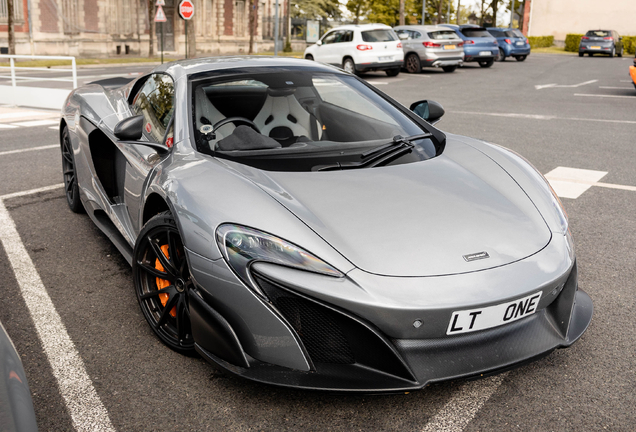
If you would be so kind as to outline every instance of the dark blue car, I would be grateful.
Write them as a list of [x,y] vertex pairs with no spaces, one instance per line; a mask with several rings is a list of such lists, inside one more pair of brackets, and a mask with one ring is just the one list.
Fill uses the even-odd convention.
[[473,25],[461,25],[443,24],[441,25],[453,29],[464,42],[464,63],[469,62],[478,62],[481,67],[491,67],[498,54],[498,45],[497,41],[485,28]]
[[531,48],[527,38],[517,29],[507,28],[487,28],[488,32],[497,39],[499,46],[499,54],[496,61],[504,61],[508,57],[513,57],[518,61],[524,61],[531,52]]

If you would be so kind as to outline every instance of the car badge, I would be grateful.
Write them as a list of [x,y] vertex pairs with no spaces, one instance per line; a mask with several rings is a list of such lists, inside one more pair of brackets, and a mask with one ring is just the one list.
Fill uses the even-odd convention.
[[468,262],[489,258],[490,257],[488,253],[484,251],[480,252],[474,253],[463,255],[464,260]]

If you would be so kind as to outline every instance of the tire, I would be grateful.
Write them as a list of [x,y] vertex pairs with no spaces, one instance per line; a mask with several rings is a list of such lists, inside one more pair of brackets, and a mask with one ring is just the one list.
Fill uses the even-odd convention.
[[578,53],[579,57],[583,57],[584,55],[584,53],[582,52],[580,52]]
[[421,73],[422,69],[421,62],[419,57],[420,56],[414,53],[410,53],[407,57],[405,61],[406,69],[408,73],[416,74]]
[[347,72],[354,74],[356,74],[356,71],[355,64],[351,58],[345,58],[343,61],[342,68]]
[[521,62],[525,61],[527,57],[526,55],[521,55],[523,56],[516,56],[515,59],[520,62]]
[[497,57],[496,58],[497,61],[501,62],[505,61],[506,57],[504,52],[502,48],[499,48],[499,52]]
[[621,50],[618,54],[617,52],[617,56],[622,58],[623,54],[623,49],[621,46]]
[[490,60],[480,61],[478,62],[480,67],[484,68],[488,68],[492,66],[494,63],[494,59],[488,59]]
[[612,48],[612,50],[609,55],[610,59],[611,58],[615,57],[615,48]]
[[594,55],[594,53],[590,53],[592,52],[588,53],[588,55],[589,57],[593,57]]
[[188,297],[193,285],[185,255],[183,243],[174,218],[170,212],[162,212],[151,218],[144,226],[137,240],[133,255],[133,281],[138,301],[144,316],[155,333],[163,343],[175,351],[187,355],[194,355],[194,341],[191,328]]
[[385,70],[386,75],[390,77],[394,77],[400,74],[400,68],[394,68],[392,69]]
[[65,125],[62,130],[61,139],[62,166],[65,191],[67,204],[73,213],[82,213],[85,211],[81,201],[80,196],[73,150],[67,126]]
[[455,66],[446,66],[442,67],[443,71],[447,73],[449,73],[453,72],[457,69],[457,65],[453,65]]
[[305,59],[313,61],[314,59],[314,58],[311,54],[307,54],[305,57]]

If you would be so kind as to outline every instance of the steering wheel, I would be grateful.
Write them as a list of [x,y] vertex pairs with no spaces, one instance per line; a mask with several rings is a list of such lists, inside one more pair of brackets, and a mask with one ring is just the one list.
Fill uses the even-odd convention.
[[257,125],[252,121],[244,117],[234,116],[236,117],[228,117],[220,121],[213,125],[213,131],[215,131],[222,126],[229,123],[242,124],[246,125],[250,127],[260,134],[261,133]]

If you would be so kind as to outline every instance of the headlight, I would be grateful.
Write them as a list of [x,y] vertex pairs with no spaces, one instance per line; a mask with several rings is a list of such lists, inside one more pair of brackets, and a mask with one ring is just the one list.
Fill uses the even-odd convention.
[[231,267],[245,283],[256,288],[252,282],[249,273],[249,268],[252,263],[260,261],[274,263],[307,271],[335,277],[342,277],[342,273],[308,252],[284,240],[266,233],[247,227],[231,224],[225,224],[218,227],[216,237],[221,252]]

